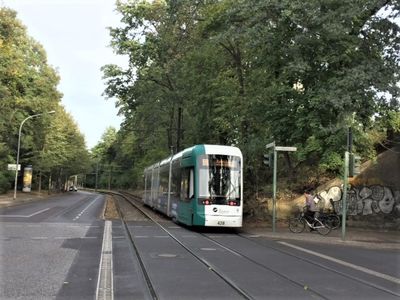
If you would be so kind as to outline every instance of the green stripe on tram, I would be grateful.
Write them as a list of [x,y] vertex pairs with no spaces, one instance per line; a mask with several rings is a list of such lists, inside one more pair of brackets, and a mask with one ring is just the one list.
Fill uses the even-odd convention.
[[198,146],[194,147],[193,152],[195,159],[195,178],[194,191],[195,195],[194,199],[192,203],[193,207],[193,211],[197,213],[194,214],[194,224],[202,226],[206,225],[205,224],[205,205],[199,205],[198,203],[199,191],[199,179],[198,181],[199,172],[198,157],[206,154],[205,146],[203,145],[196,145]]

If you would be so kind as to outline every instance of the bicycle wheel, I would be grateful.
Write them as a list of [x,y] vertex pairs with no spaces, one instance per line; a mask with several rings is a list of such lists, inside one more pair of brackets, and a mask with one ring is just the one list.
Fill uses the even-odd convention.
[[305,222],[303,218],[295,217],[293,217],[289,219],[289,230],[294,233],[300,233],[304,231],[305,227]]
[[319,234],[323,235],[327,235],[331,231],[331,227],[325,222],[321,222],[321,220],[317,220],[317,223],[316,228]]
[[330,214],[332,215],[329,215],[329,224],[331,228],[331,229],[335,229],[339,228],[341,224],[341,220],[339,216],[334,214]]

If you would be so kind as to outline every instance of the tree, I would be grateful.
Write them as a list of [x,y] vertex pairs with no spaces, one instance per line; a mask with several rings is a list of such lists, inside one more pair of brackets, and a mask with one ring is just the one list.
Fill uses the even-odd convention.
[[265,173],[260,167],[265,144],[274,140],[279,144],[297,146],[299,150],[293,158],[286,156],[286,167],[281,169],[295,171],[311,168],[312,173],[326,172],[337,175],[342,168],[342,158],[346,145],[346,130],[351,126],[356,136],[355,147],[373,157],[374,142],[369,137],[371,129],[378,124],[381,131],[388,132],[395,130],[396,121],[384,122],[399,112],[399,27],[393,19],[399,15],[400,5],[395,1],[316,1],[271,0],[267,1],[224,0],[220,1],[141,1],[117,3],[125,26],[111,30],[112,44],[118,54],[129,55],[130,66],[125,70],[115,66],[107,66],[103,69],[107,83],[106,96],[118,98],[117,104],[126,118],[116,144],[122,144],[127,132],[133,132],[135,146],[131,148],[131,156],[144,163],[151,160],[143,156],[152,152],[153,162],[161,153],[168,154],[170,145],[188,146],[198,143],[217,143],[238,145],[245,155],[245,179],[248,186],[256,186]]
[[60,170],[64,169],[64,174],[76,172],[84,166],[87,159],[87,151],[85,147],[84,140],[76,125],[60,104],[62,95],[57,89],[59,77],[55,70],[48,65],[45,51],[41,45],[27,35],[26,29],[17,18],[15,11],[0,7],[0,169],[0,188],[4,193],[9,187],[9,182],[12,178],[8,172],[4,173],[5,166],[10,163],[15,163],[17,148],[19,126],[24,119],[31,115],[55,110],[56,114],[52,115],[44,114],[39,118],[35,118],[24,124],[21,136],[21,151],[20,160],[22,164],[33,164],[34,172],[39,174],[39,183],[45,172],[48,180],[51,173],[55,179],[56,173],[61,186]]

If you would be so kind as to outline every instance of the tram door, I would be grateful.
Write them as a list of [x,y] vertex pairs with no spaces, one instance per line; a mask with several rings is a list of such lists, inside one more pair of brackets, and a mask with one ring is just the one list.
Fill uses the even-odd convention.
[[194,175],[193,168],[183,168],[181,175],[181,191],[179,204],[178,211],[178,220],[183,223],[188,225],[192,225],[193,206],[191,202],[194,197]]

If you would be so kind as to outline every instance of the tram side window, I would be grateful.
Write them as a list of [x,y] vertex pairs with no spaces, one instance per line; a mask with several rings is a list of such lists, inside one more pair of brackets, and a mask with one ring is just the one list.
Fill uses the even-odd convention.
[[160,196],[169,194],[168,193],[168,189],[169,173],[169,166],[170,165],[166,164],[162,166],[160,166],[160,184],[159,188]]
[[150,200],[151,190],[151,170],[145,173],[145,201]]
[[172,168],[172,172],[171,191],[171,196],[177,198],[175,199],[179,199],[181,192],[181,169],[179,164],[179,160],[177,160],[173,163]]
[[190,201],[190,200],[194,195],[194,186],[193,169],[191,168],[187,168],[182,170],[181,187],[181,200],[186,201]]

